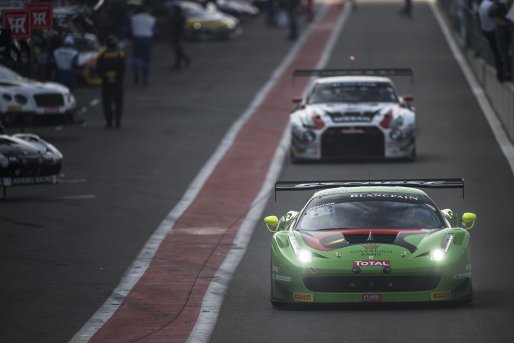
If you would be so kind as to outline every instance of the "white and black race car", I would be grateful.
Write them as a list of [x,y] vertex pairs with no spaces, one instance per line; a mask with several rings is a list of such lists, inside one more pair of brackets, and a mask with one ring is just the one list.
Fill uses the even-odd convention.
[[415,142],[416,114],[411,104],[413,96],[398,96],[393,83],[388,76],[413,76],[412,69],[336,69],[334,70],[296,70],[293,76],[318,76],[303,98],[293,99],[297,106],[290,116],[291,143],[290,154],[293,161],[305,160],[359,158],[388,158],[414,160],[416,155]]
[[6,187],[12,186],[53,183],[57,182],[57,178],[61,171],[63,155],[56,147],[36,135],[27,133],[19,133],[12,135],[0,134],[0,185],[3,189],[5,198]]
[[51,124],[58,124],[72,121],[76,110],[76,101],[74,96],[66,86],[57,83],[49,82],[40,82],[23,77],[11,70],[3,66],[0,66],[0,124],[6,126],[23,126]]

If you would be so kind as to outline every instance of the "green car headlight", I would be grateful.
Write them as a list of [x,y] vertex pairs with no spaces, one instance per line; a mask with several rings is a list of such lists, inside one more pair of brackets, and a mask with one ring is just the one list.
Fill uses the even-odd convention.
[[312,253],[309,251],[304,249],[300,249],[302,250],[298,251],[297,255],[300,262],[307,263],[312,261]]
[[430,256],[431,260],[438,262],[443,260],[454,238],[454,235],[447,235],[444,239],[441,245],[441,247],[430,251]]
[[432,261],[434,261],[438,262],[443,260],[445,256],[445,252],[441,249],[435,249],[430,251],[430,257]]
[[308,263],[312,261],[312,254],[311,252],[307,250],[302,248],[299,244],[294,235],[294,233],[291,233],[289,237],[290,242],[293,249],[299,261],[303,263]]

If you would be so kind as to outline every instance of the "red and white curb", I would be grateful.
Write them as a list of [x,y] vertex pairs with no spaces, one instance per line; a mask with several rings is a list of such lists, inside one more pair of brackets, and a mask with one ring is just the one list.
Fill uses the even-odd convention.
[[308,81],[304,80],[291,86],[291,71],[298,68],[322,67],[330,55],[337,38],[350,12],[350,7],[343,11],[340,6],[326,7],[289,53],[254,99],[248,108],[232,126],[216,150],[189,187],[181,200],[157,228],[110,297],[73,338],[70,342],[126,342],[130,341],[167,342],[207,342],[214,327],[227,287],[236,268],[244,255],[253,230],[261,215],[275,180],[279,174],[288,144],[287,116],[290,98],[304,91]]

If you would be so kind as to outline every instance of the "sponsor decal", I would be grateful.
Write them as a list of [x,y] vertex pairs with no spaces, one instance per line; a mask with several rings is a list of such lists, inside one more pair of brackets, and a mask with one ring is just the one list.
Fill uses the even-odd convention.
[[45,107],[44,109],[44,113],[59,113],[59,107]]
[[467,278],[471,278],[471,272],[469,271],[467,272],[466,272],[458,274],[454,274],[453,276],[453,280],[458,280]]
[[346,129],[342,129],[341,132],[343,135],[347,134],[351,135],[356,134],[363,134],[366,132],[362,129],[350,128]]
[[57,180],[56,176],[41,176],[37,177],[26,177],[8,178],[4,178],[3,181],[3,185],[24,185],[28,184],[49,183],[55,183]]
[[[321,186],[337,187],[352,186],[390,186],[388,185],[396,186],[400,185],[411,186],[426,186],[428,185],[436,187],[440,187],[446,185],[453,185],[452,181],[442,180],[382,180],[384,181],[376,180],[372,180],[368,181],[343,181],[323,182],[301,183],[290,186],[295,189],[302,189],[317,188]],[[403,197],[407,195],[399,195]],[[416,198],[414,196],[409,197]]]
[[369,250],[373,250],[377,249],[380,245],[381,244],[369,243],[367,244],[363,244],[364,249]]
[[451,291],[446,291],[442,292],[432,292],[431,295],[431,300],[436,300],[434,301],[440,300],[444,300],[451,299]]
[[329,204],[327,204],[319,207],[311,208],[309,211],[310,217],[313,218],[317,217],[322,216],[330,215],[335,213],[335,208],[333,203]]
[[387,267],[385,266],[390,267],[390,260],[355,260],[357,261],[353,261],[353,267],[372,267],[376,266]]
[[10,112],[19,112],[23,109],[21,108],[23,107],[14,105],[10,105],[7,107],[7,111]]
[[[373,119],[368,117],[362,116],[345,116],[343,117],[333,117],[333,121],[336,122],[369,122]],[[364,130],[360,130],[363,132],[352,132],[349,134],[359,134],[364,133]],[[341,133],[344,134],[348,134],[342,130]]]
[[385,198],[396,199],[413,200],[418,201],[420,197],[409,195],[394,194],[384,193],[369,193],[365,194],[351,194],[350,197],[353,198]]
[[377,303],[382,301],[382,298],[380,294],[362,294],[362,302],[371,303]]
[[36,3],[28,3],[25,8],[29,11],[30,17],[30,23],[31,29],[36,30],[52,29],[53,25],[53,8],[51,3],[41,2]]
[[11,30],[11,36],[14,38],[23,38],[31,36],[30,16],[29,10],[25,9],[5,9],[2,11],[3,19],[3,27]]
[[361,257],[374,256],[380,256],[383,254],[391,254],[393,253],[392,250],[382,249],[369,249],[367,250],[351,250],[350,253],[353,254],[360,254]]
[[294,301],[299,302],[312,302],[314,301],[314,297],[312,293],[294,293]]
[[292,280],[292,278],[288,276],[284,276],[276,274],[273,274],[273,280],[285,282],[291,282]]

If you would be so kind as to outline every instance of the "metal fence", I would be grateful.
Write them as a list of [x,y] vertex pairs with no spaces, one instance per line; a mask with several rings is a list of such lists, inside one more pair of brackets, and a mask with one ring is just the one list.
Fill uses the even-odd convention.
[[[457,36],[460,46],[464,49],[472,51],[475,57],[480,57],[494,68],[494,61],[493,54],[483,35],[481,33],[475,10],[470,5],[471,0],[437,0],[438,4],[441,10],[445,12]],[[511,65],[514,65],[514,60],[512,50],[513,42],[511,41],[509,52],[511,61]],[[513,79],[505,81],[513,81]]]

